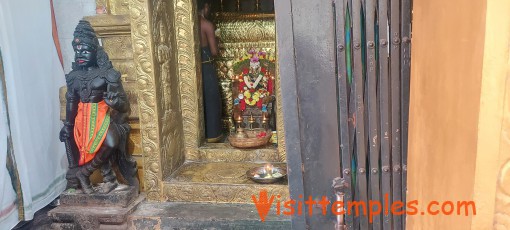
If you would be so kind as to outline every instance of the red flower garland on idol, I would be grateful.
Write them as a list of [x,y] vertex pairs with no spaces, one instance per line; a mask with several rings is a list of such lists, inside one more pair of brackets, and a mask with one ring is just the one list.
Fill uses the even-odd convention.
[[241,75],[235,77],[238,81],[238,94],[234,101],[234,105],[239,105],[242,111],[246,110],[246,106],[256,106],[263,111],[267,109],[267,105],[264,102],[264,98],[273,95],[273,78],[265,67],[261,66],[261,59],[266,59],[266,53],[262,51],[256,52],[253,48],[247,53],[251,55],[251,57],[244,56],[245,58],[241,57],[240,61],[249,60],[249,68],[243,67]]

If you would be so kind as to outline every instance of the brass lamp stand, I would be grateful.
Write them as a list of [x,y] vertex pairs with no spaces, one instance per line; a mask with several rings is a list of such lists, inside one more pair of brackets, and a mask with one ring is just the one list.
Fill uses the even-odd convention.
[[248,136],[244,131],[244,129],[242,127],[243,118],[241,114],[242,113],[237,113],[237,116],[234,118],[237,125],[237,127],[235,137],[238,138],[247,138]]

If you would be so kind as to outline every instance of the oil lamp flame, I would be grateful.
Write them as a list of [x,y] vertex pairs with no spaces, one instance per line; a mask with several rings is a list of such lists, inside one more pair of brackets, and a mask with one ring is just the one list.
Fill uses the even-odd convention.
[[273,170],[273,166],[271,164],[267,164],[265,167],[265,170],[268,175],[272,177]]

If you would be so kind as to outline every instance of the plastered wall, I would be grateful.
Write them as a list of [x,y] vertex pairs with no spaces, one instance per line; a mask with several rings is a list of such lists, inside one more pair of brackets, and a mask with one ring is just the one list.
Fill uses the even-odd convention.
[[510,99],[510,61],[509,57],[510,39],[510,2],[506,0],[487,0],[487,5],[484,55],[481,87],[476,166],[474,186],[474,200],[477,206],[477,215],[473,217],[471,229],[510,229]]
[[[413,22],[410,103],[408,184],[408,200],[418,200],[422,211],[427,203],[434,200],[443,201],[472,200],[476,164],[481,85],[485,36],[486,0],[473,0],[468,2],[460,0],[413,0]],[[470,229],[472,216],[419,215],[407,217],[407,229]]]

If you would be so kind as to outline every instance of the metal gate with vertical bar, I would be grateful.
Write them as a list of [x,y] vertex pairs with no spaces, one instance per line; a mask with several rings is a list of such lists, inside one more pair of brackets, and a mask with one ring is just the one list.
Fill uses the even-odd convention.
[[383,211],[379,214],[371,217],[363,213],[363,207],[359,205],[355,211],[348,205],[354,202],[365,202],[365,208],[378,201],[383,205],[398,201],[405,203],[407,149],[407,126],[409,98],[410,51],[411,31],[411,0],[342,0],[322,1],[298,0],[277,0],[275,4],[279,69],[285,130],[290,195],[292,200],[318,199],[323,195],[330,200],[344,201],[345,216],[332,211],[326,215],[314,209],[303,209],[300,215],[292,215],[292,229],[299,229],[401,229],[405,229],[405,215]]
[[[338,107],[340,150],[342,165],[342,176],[347,184],[344,194],[345,210],[354,212],[345,215],[345,228],[350,229],[405,229],[405,209],[407,149],[407,136],[409,97],[411,22],[411,0],[334,0],[336,30]],[[364,204],[374,212],[381,210],[380,214],[371,216],[364,214],[363,206],[358,206],[359,216],[352,209],[352,201]],[[394,213],[391,210],[391,205],[401,201],[403,206]],[[369,205],[377,203],[383,206]]]

